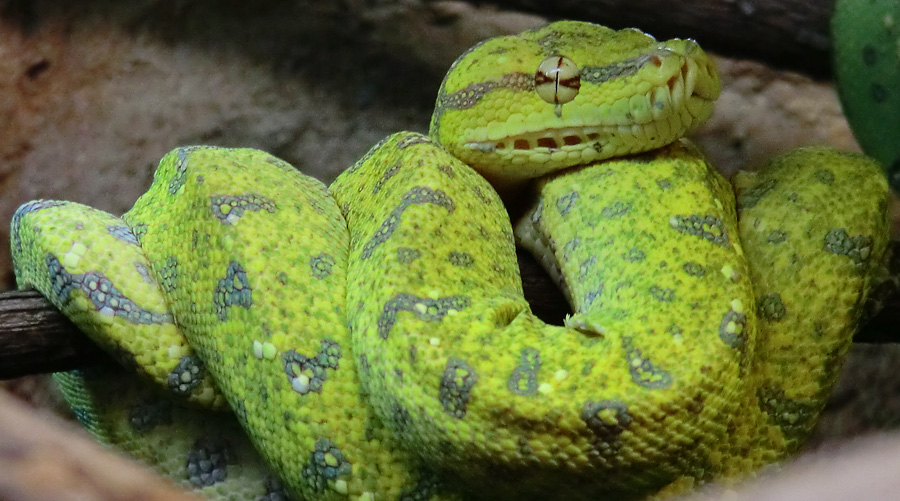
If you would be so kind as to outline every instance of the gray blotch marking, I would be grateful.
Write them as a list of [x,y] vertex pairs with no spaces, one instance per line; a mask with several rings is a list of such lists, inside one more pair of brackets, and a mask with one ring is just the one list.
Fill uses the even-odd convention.
[[787,312],[779,293],[773,293],[762,297],[757,301],[759,313],[761,317],[769,321],[778,321],[784,318]]
[[419,258],[421,254],[419,250],[405,247],[397,248],[397,258],[399,262],[404,264],[408,264]]
[[17,251],[21,251],[21,244],[20,227],[22,218],[27,215],[47,208],[64,206],[69,203],[60,201],[48,200],[36,200],[24,204],[17,208],[11,220],[10,226],[10,230],[12,238],[12,245]]
[[185,465],[187,478],[191,485],[198,489],[211,486],[226,480],[228,475],[227,466],[235,461],[229,445],[228,441],[220,437],[214,438],[204,437],[196,441],[189,452]]
[[282,356],[283,370],[293,391],[305,395],[311,392],[321,393],[328,376],[328,369],[333,371],[339,369],[339,361],[342,356],[342,350],[338,343],[329,339],[323,339],[318,352],[312,359],[292,349],[285,352]]
[[831,229],[826,235],[824,239],[824,250],[835,255],[842,255],[850,258],[858,270],[863,270],[870,256],[873,243],[873,238],[863,235],[858,235],[851,237],[845,228]]
[[446,413],[458,419],[464,418],[467,411],[467,404],[473,388],[478,380],[478,375],[470,365],[463,360],[455,357],[449,357],[440,384],[438,398]]
[[573,191],[561,196],[557,198],[556,203],[556,208],[560,215],[564,217],[569,214],[574,207],[576,203],[579,198],[579,193]]
[[186,396],[190,395],[191,391],[201,383],[205,376],[205,364],[197,357],[193,355],[186,355],[181,357],[176,367],[168,374],[167,381],[167,385],[170,391],[179,396]]
[[330,440],[326,438],[319,438],[316,442],[314,451],[310,455],[308,462],[301,470],[302,477],[315,492],[324,494],[329,482],[341,477],[346,477],[352,475],[352,466],[337,446]]
[[72,290],[79,290],[89,298],[96,311],[103,315],[110,315],[118,317],[135,324],[161,324],[172,323],[173,319],[172,315],[167,312],[163,313],[151,311],[139,306],[120,291],[105,274],[98,271],[90,271],[83,274],[72,274],[67,271],[55,255],[48,253],[45,260],[51,285],[52,292],[62,304],[68,303]]
[[738,211],[755,207],[763,198],[777,186],[777,181],[770,177],[761,183],[745,189],[739,192],[737,198],[737,205]]
[[[746,323],[746,315],[742,313],[737,312],[732,309],[724,314],[720,323],[719,332],[719,338],[729,346],[740,351],[744,349],[746,345],[747,336],[745,331]],[[733,322],[735,327],[733,332],[728,329],[729,324]]]
[[366,259],[370,257],[377,246],[385,242],[400,224],[403,212],[412,205],[431,204],[445,208],[451,214],[455,209],[452,199],[441,190],[436,190],[423,186],[418,186],[412,188],[402,196],[401,202],[397,205],[371,238],[364,246],[361,255],[361,259]]
[[121,242],[134,245],[138,245],[137,237],[134,235],[129,227],[124,225],[107,225],[107,232],[112,236]]
[[667,371],[652,363],[648,358],[643,356],[642,351],[634,345],[633,337],[628,336],[624,336],[622,340],[623,349],[625,349],[626,359],[631,377],[634,382],[640,386],[650,389],[665,389],[670,387],[673,381],[671,374]]
[[160,269],[159,278],[160,276],[160,286],[164,291],[169,292],[174,291],[178,284],[178,261],[176,256],[169,256],[163,265]]
[[513,393],[522,396],[533,396],[537,394],[538,390],[538,373],[542,364],[538,350],[531,347],[524,347],[521,352],[519,365],[513,371],[508,380],[507,385],[508,390]]
[[173,405],[172,400],[166,398],[150,397],[132,406],[129,412],[129,423],[132,429],[138,432],[147,432],[158,426],[170,425],[173,421]]
[[679,232],[703,238],[717,245],[724,247],[729,246],[729,240],[726,228],[721,219],[710,215],[703,216],[695,214],[687,216],[677,215],[670,217],[670,223],[671,227]]
[[220,321],[226,321],[228,308],[235,306],[240,306],[248,310],[252,305],[252,289],[249,283],[247,275],[243,267],[235,261],[231,261],[227,267],[225,277],[219,280],[213,294],[214,309]]
[[269,213],[274,213],[277,208],[277,204],[272,200],[259,194],[244,194],[242,195],[212,195],[210,199],[211,209],[214,216],[222,223],[233,225],[248,211],[265,211]]
[[310,258],[310,268],[313,276],[320,280],[324,279],[331,275],[335,262],[335,258],[329,254],[323,252],[314,257]]
[[468,297],[456,295],[434,299],[420,297],[405,293],[398,293],[391,299],[387,301],[377,322],[378,335],[383,339],[387,339],[396,320],[397,312],[406,311],[415,314],[420,320],[429,321],[440,321],[451,310],[461,311],[471,305]]
[[[601,443],[612,444],[616,443],[621,435],[633,422],[633,418],[629,412],[626,404],[617,400],[602,400],[598,401],[586,401],[582,407],[581,418]],[[605,411],[612,411],[611,420]],[[602,418],[600,413],[605,414]]]
[[460,251],[451,251],[448,255],[448,260],[452,265],[460,267],[467,267],[471,266],[474,262],[474,258],[469,253]]

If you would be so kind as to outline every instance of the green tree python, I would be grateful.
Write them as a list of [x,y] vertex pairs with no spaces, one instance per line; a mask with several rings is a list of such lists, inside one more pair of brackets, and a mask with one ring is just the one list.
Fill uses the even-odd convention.
[[[43,200],[26,203],[14,214],[12,244],[19,285],[38,289],[127,369],[96,368],[57,375],[76,414],[100,440],[117,446],[208,496],[239,499],[380,500],[483,499],[626,499],[678,493],[709,482],[737,480],[794,452],[815,423],[850,343],[862,302],[882,265],[887,242],[887,182],[877,164],[859,155],[818,148],[802,149],[775,159],[766,170],[725,181],[683,137],[708,117],[721,88],[713,63],[693,40],[658,41],[636,30],[615,31],[585,22],[559,22],[520,35],[490,39],[468,50],[452,65],[439,90],[429,136],[403,131],[383,140],[327,187],[263,151],[200,146],[177,148],[162,159],[151,187],[122,218],[74,203]],[[566,293],[574,312],[561,326],[546,325],[533,315],[523,295],[514,249],[516,239],[535,254]],[[494,187],[529,201],[523,218],[512,224]]]

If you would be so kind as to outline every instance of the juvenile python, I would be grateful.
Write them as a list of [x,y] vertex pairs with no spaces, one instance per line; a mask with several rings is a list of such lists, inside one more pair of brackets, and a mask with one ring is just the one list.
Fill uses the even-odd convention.
[[[846,353],[862,304],[883,260],[887,239],[887,184],[877,164],[860,156],[819,148],[801,150],[776,159],[764,173],[739,175],[731,187],[682,136],[708,117],[720,86],[712,62],[692,40],[657,41],[635,30],[615,31],[588,23],[560,22],[519,35],[488,40],[467,51],[453,64],[439,91],[429,137],[405,131],[384,139],[328,188],[267,153],[246,149],[181,147],[163,157],[151,187],[121,219],[69,201],[33,201],[14,215],[12,244],[19,286],[37,288],[125,366],[176,397],[165,396],[108,367],[58,375],[77,415],[103,441],[117,445],[210,496],[257,499],[590,499],[624,499],[677,493],[710,481],[739,478],[796,450],[814,423]],[[515,231],[561,283],[575,311],[562,326],[546,325],[533,316],[522,294],[509,218],[497,194],[486,180],[533,203]],[[267,474],[228,418],[189,408],[193,403],[221,408],[227,402],[274,475]]]

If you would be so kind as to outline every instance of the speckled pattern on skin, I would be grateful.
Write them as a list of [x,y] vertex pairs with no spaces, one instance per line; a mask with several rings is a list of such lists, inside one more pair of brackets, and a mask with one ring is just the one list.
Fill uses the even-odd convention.
[[[876,164],[859,156],[814,147],[779,157],[765,173],[740,175],[731,186],[681,136],[707,117],[720,86],[711,63],[693,41],[658,42],[634,30],[614,31],[588,24],[562,22],[515,37],[482,42],[454,64],[439,93],[430,137],[404,131],[384,139],[326,189],[322,184],[255,149],[180,148],[163,157],[151,188],[122,219],[76,204],[42,201],[23,206],[13,219],[14,256],[20,285],[39,289],[109,351],[121,354],[160,387],[183,389],[189,399],[229,405],[272,472],[263,472],[250,448],[230,420],[221,433],[208,433],[209,416],[175,401],[156,405],[153,392],[116,373],[59,375],[76,413],[93,432],[212,497],[278,498],[285,491],[298,500],[381,499],[629,499],[678,493],[711,480],[734,481],[795,451],[816,420],[851,339],[860,306],[882,261],[887,239],[887,184]],[[511,222],[488,178],[505,185],[574,164],[581,165],[534,181],[532,203],[514,233],[563,285],[575,311],[562,326],[547,326],[533,315],[521,292]],[[561,52],[589,73],[573,100],[550,102],[519,81]],[[146,323],[110,313],[80,282],[101,274],[138,308],[166,315],[166,322]],[[101,397],[122,393],[121,406]]]
[[894,119],[900,112],[900,94],[896,91],[900,86],[900,72],[897,68],[898,32],[895,25],[900,17],[900,4],[893,0],[869,0],[863,9],[853,0],[840,0],[835,2],[831,23],[831,34],[834,76],[843,111],[853,131],[853,135],[862,147],[864,152],[879,161],[885,168],[891,185],[895,191],[900,190],[900,149],[895,139],[900,133],[900,122]]

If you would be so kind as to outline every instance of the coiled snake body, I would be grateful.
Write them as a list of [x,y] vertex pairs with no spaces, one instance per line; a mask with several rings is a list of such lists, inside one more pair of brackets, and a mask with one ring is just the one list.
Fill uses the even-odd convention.
[[[68,201],[35,201],[20,207],[13,219],[13,250],[19,284],[40,290],[120,361],[168,395],[108,368],[58,375],[78,416],[100,439],[119,446],[208,495],[237,498],[362,499],[512,498],[617,499],[681,491],[712,480],[738,478],[794,451],[813,425],[834,380],[887,243],[887,185],[876,164],[859,156],[814,147],[778,158],[764,173],[739,175],[733,188],[681,136],[707,118],[720,87],[713,65],[695,43],[682,40],[659,42],[635,30],[614,31],[588,23],[561,22],[516,36],[493,39],[471,49],[454,63],[439,92],[429,137],[404,131],[386,138],[327,188],[278,159],[255,150],[196,147],[178,148],[162,159],[152,186],[121,219]],[[533,193],[532,206],[515,226],[516,235],[562,284],[575,312],[560,327],[535,319],[522,295],[510,220],[487,178],[506,192]],[[228,416],[193,409],[194,404],[221,408],[227,403],[273,473],[267,474]]]

